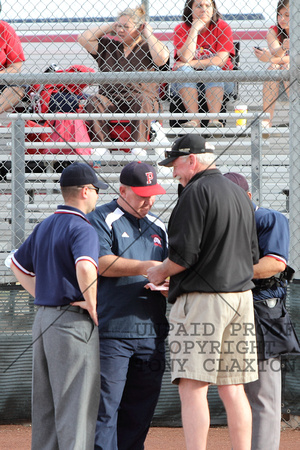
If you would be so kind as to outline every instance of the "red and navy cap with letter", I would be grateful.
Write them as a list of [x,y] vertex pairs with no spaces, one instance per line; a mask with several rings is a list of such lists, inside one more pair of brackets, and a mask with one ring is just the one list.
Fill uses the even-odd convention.
[[64,169],[61,175],[60,182],[61,187],[74,186],[82,186],[87,184],[91,184],[95,187],[102,189],[107,189],[108,185],[98,179],[95,172],[90,165],[83,163],[74,162],[76,163],[71,164]]
[[125,166],[122,171],[120,175],[120,181],[123,185],[130,186],[134,193],[142,197],[148,197],[152,196],[166,193],[165,189],[157,183],[157,176],[154,168],[151,166],[145,163],[133,161]]
[[249,191],[249,186],[246,178],[242,175],[238,173],[233,172],[229,172],[229,173],[224,174],[225,177],[239,186],[244,190],[247,192]]

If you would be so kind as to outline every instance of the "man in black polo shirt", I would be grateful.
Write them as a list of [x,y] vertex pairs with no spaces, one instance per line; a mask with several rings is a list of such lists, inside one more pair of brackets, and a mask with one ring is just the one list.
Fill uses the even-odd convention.
[[172,362],[172,381],[178,383],[182,407],[182,417],[187,448],[205,448],[209,424],[209,411],[207,401],[208,384],[216,384],[226,409],[232,448],[250,448],[251,438],[251,410],[242,384],[257,380],[256,346],[252,300],[253,264],[257,263],[259,256],[253,208],[245,192],[225,179],[215,165],[212,147],[199,135],[188,134],[176,140],[160,165],[173,167],[173,177],[178,179],[183,189],[169,221],[169,254],[162,264],[148,269],[148,279],[155,284],[160,284],[170,275],[169,302],[173,304],[170,314],[170,334],[169,339]]

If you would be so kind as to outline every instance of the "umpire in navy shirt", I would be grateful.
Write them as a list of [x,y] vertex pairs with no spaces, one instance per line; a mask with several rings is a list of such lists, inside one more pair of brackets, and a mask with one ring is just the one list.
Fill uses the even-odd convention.
[[99,206],[88,217],[98,234],[99,242],[99,270],[98,301],[101,377],[101,397],[96,430],[95,449],[110,450],[143,449],[146,436],[149,428],[160,391],[165,359],[164,344],[168,329],[167,321],[165,316],[166,304],[164,296],[158,291],[152,291],[144,288],[147,282],[145,275],[148,268],[160,263],[167,256],[167,238],[164,224],[150,212],[155,200],[155,195],[164,194],[165,190],[158,184],[155,169],[148,164],[134,161],[124,167],[120,176],[120,196],[107,204]]
[[85,215],[95,208],[99,190],[108,187],[97,178],[90,165],[74,163],[63,170],[60,181],[61,189],[65,204],[57,208],[56,212],[35,227],[32,233],[13,256],[11,266],[16,277],[25,289],[35,298],[34,303],[38,307],[33,326],[33,377],[32,400],[32,450],[51,450],[59,448],[65,450],[92,450],[94,442],[94,436],[99,399],[100,370],[99,365],[99,345],[98,341],[96,303],[98,252],[98,237]]
[[[258,345],[258,359],[259,379],[244,386],[251,406],[253,414],[252,439],[252,450],[278,450],[280,445],[281,415],[281,366],[280,353],[284,353],[282,347],[278,347],[275,337],[267,329],[261,330],[260,320],[269,323],[270,329],[274,328],[277,334],[276,323],[282,324],[286,312],[283,307],[287,291],[287,284],[284,274],[287,264],[289,253],[289,226],[288,219],[280,212],[270,209],[259,207],[253,203],[260,254],[259,262],[254,267],[254,282],[256,286],[253,290],[253,295]],[[252,198],[248,183],[245,177],[239,173],[229,172],[223,176],[239,186]],[[287,341],[292,339],[292,329],[286,324]],[[272,424],[272,433],[270,433],[270,424]]]

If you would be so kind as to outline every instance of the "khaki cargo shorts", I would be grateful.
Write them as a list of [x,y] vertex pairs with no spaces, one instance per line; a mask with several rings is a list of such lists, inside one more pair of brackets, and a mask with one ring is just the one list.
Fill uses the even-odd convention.
[[178,383],[180,378],[192,379],[219,385],[240,384],[258,380],[256,342],[252,294],[250,290],[245,292],[216,294],[212,293],[199,293],[195,292],[181,295],[172,306],[169,318],[170,325],[169,342],[172,383]]

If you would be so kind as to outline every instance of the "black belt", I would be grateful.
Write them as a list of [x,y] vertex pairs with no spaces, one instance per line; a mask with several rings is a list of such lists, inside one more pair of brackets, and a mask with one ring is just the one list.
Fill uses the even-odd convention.
[[89,312],[86,310],[78,306],[66,305],[62,305],[64,306],[58,306],[54,307],[50,306],[40,306],[38,307],[51,308],[55,308],[58,310],[64,310],[81,314],[85,314],[89,315]]
[[78,306],[66,305],[62,306],[57,306],[56,309],[59,310],[65,310],[78,313],[81,314],[85,314],[89,315],[88,311]]

